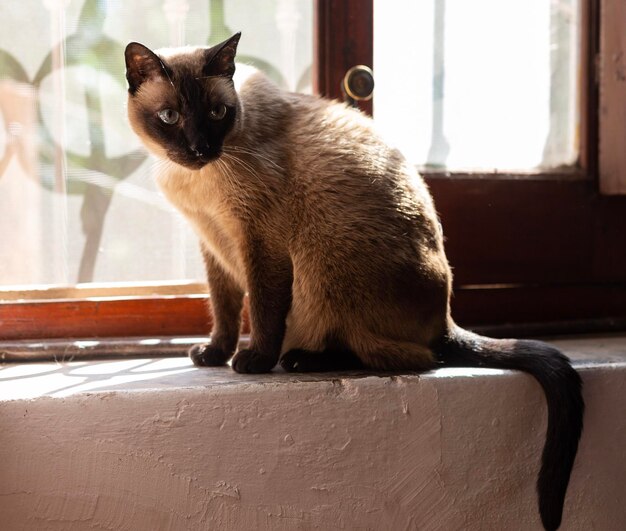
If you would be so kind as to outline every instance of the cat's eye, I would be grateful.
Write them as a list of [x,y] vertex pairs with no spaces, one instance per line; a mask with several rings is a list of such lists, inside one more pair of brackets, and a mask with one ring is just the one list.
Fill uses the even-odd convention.
[[223,104],[218,104],[214,106],[213,106],[210,111],[210,118],[214,120],[220,120],[224,118],[227,112],[227,107]]
[[180,116],[178,112],[172,109],[164,109],[158,112],[159,117],[165,124],[172,125],[178,122]]

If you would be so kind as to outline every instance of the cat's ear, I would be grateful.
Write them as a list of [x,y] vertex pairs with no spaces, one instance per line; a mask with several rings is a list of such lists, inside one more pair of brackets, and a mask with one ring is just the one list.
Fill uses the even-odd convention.
[[150,79],[165,78],[166,74],[164,70],[165,66],[159,57],[147,47],[137,42],[132,42],[127,45],[125,52],[126,68],[126,76],[129,86],[129,93],[134,94],[141,84]]
[[227,40],[210,48],[205,51],[205,61],[203,69],[203,75],[208,76],[228,76],[232,77],[235,71],[235,58],[237,47],[241,35],[240,31]]

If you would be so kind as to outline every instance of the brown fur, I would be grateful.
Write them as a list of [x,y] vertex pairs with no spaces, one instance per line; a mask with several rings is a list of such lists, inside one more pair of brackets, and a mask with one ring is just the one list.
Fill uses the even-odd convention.
[[[388,370],[427,369],[442,361],[447,364],[519,369],[534,375],[546,393],[549,415],[547,437],[538,484],[541,517],[546,529],[556,529],[560,524],[564,498],[582,427],[583,404],[580,378],[563,354],[541,342],[492,340],[459,329],[450,318],[451,273],[443,250],[443,237],[427,187],[413,167],[378,135],[371,120],[340,103],[314,97],[283,92],[258,72],[233,81],[234,59],[239,34],[210,49],[186,49],[156,54],[134,42],[126,50],[130,122],[147,147],[163,161],[157,180],[166,197],[184,213],[200,237],[207,270],[214,320],[211,343],[194,346],[189,353],[196,365],[222,365],[232,357],[232,367],[239,372],[266,372],[279,362],[289,372],[368,368]],[[237,351],[243,295],[247,290],[250,302],[251,337],[249,349]],[[158,117],[164,110],[179,112],[171,124]]]
[[[328,348],[329,338],[356,354],[366,367],[381,369],[425,369],[435,363],[429,345],[446,332],[450,291],[450,275],[436,213],[424,182],[398,151],[388,146],[377,134],[370,119],[338,102],[281,91],[257,71],[244,80],[237,93],[228,77],[213,78],[205,90],[236,107],[238,116],[224,141],[222,155],[197,170],[170,161],[162,165],[157,180],[165,195],[190,221],[203,243],[216,326],[211,342],[226,353],[217,360],[223,364],[235,349],[240,301],[224,304],[223,298],[240,299],[243,291],[249,292],[251,311],[251,349],[267,360],[257,369],[270,370],[283,352],[296,349],[319,353]],[[177,105],[177,84],[163,76],[147,80],[129,99],[129,115],[132,126],[148,148],[166,162],[168,147],[153,137],[143,121],[146,114]],[[160,54],[161,60],[175,71],[183,70],[197,78],[201,77],[201,61],[196,50]]]

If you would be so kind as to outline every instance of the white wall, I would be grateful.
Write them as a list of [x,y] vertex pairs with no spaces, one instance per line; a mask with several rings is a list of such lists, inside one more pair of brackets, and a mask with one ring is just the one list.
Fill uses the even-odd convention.
[[[184,371],[164,374],[139,386],[110,382],[95,393],[58,388],[33,399],[0,400],[0,528],[7,530],[141,530],[227,529],[520,530],[540,529],[534,487],[545,430],[545,403],[539,387],[529,376],[499,371],[439,371],[422,376],[387,377],[297,378],[282,373],[259,378],[235,375],[228,369],[192,369],[185,360],[177,360]],[[624,530],[626,507],[624,502],[626,363],[583,369],[587,410],[585,430],[566,502],[563,530]],[[88,374],[93,364],[39,365],[20,368],[21,380],[0,369],[0,388],[59,373]],[[108,362],[99,362],[96,373],[103,382],[112,376]],[[125,371],[150,374],[150,361]]]

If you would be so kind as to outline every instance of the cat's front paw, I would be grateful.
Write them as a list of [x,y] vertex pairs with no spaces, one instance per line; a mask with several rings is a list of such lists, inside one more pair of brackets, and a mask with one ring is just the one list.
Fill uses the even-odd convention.
[[232,368],[239,373],[261,373],[270,372],[276,364],[277,360],[275,356],[269,356],[253,349],[244,349],[237,352],[232,361]]
[[212,366],[212,367],[225,365],[230,357],[230,355],[222,349],[210,343],[192,345],[188,352],[189,356],[195,366]]

